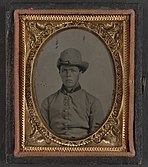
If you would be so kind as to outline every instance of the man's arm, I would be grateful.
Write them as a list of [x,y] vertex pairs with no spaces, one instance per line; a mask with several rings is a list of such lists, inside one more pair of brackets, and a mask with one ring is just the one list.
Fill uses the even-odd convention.
[[101,103],[100,102],[98,99],[95,99],[91,106],[90,119],[90,132],[94,131],[95,129],[99,127],[104,119],[104,114]]
[[47,97],[46,99],[44,99],[41,105],[40,112],[43,118],[48,125],[49,127],[49,105]]

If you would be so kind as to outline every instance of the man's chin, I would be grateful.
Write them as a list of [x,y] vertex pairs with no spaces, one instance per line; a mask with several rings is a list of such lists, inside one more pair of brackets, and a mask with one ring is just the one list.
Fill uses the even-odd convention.
[[72,85],[64,85],[66,89],[73,89],[75,87]]
[[75,85],[74,86],[73,82],[69,82],[63,85],[67,88],[73,88]]

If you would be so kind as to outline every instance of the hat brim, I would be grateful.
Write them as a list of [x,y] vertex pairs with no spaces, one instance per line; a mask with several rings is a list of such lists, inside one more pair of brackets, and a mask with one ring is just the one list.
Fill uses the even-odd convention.
[[76,66],[80,68],[83,74],[88,68],[89,64],[88,63],[83,61],[84,62],[78,63],[70,63],[68,64],[63,62],[57,63],[58,70],[59,68],[60,70],[60,66],[63,65],[72,66]]

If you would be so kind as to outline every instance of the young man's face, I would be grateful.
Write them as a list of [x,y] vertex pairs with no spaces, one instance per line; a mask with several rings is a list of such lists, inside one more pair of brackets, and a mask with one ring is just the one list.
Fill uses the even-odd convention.
[[76,86],[79,80],[81,74],[80,69],[76,66],[72,66],[62,65],[60,68],[60,75],[63,83],[66,88],[71,89]]

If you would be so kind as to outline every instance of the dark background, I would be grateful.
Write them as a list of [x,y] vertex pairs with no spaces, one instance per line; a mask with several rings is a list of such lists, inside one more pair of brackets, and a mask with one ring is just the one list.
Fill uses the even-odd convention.
[[[111,165],[114,166],[122,166],[123,163],[125,167],[126,166],[140,166],[144,167],[148,166],[148,98],[148,88],[147,84],[148,72],[148,57],[146,53],[148,52],[148,0],[84,0],[66,0],[53,0],[55,1],[47,0],[12,0],[14,1],[6,0],[1,0],[0,3],[0,167],[11,166],[17,167],[22,166],[30,166],[34,167],[45,166],[81,166],[102,166],[106,167]],[[80,8],[87,9],[85,8],[104,9],[134,9],[136,12],[136,37],[135,70],[135,136],[136,156],[132,158],[124,157],[57,157],[36,157],[32,158],[28,157],[22,158],[13,158],[14,134],[14,119],[13,115],[14,110],[13,101],[13,46],[13,16],[12,18],[13,10],[17,8],[67,8],[76,9]],[[6,46],[6,38],[8,42]],[[5,18],[7,13],[7,19]]]

